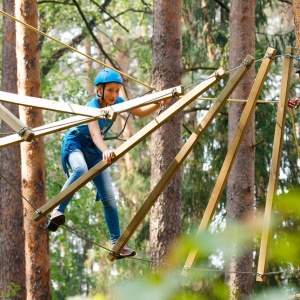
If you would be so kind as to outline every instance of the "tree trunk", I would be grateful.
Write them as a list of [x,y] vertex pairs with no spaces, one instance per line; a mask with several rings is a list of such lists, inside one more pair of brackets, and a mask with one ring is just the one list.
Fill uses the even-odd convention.
[[[254,167],[255,151],[253,147],[254,143],[255,125],[255,119],[253,115],[245,135],[228,180],[227,189],[227,218],[229,223],[231,220],[242,221],[248,218],[253,218],[254,204]],[[231,0],[230,5],[230,60],[229,58],[230,69],[239,65],[247,54],[254,56],[255,52],[255,0],[245,1]],[[253,245],[244,245],[244,253],[241,257],[237,257],[236,249],[236,245],[232,246],[233,252],[230,260],[228,263],[228,273],[226,273],[226,280],[229,286],[231,299],[243,299],[252,293],[253,287],[253,275],[249,274],[237,273],[240,272],[252,272],[253,260]],[[230,145],[245,105],[246,104],[231,103],[229,107],[229,122],[228,131],[229,139],[228,144]],[[255,72],[253,67],[232,94],[232,98],[247,99],[251,90],[254,80]]]
[[[153,85],[159,90],[161,90],[181,84],[182,68],[181,13],[182,11],[182,0],[171,1],[163,0],[156,0],[154,3],[154,21],[152,42],[153,54]],[[152,260],[162,262],[168,252],[170,246],[179,235],[181,227],[181,173],[179,170],[173,179],[152,208],[150,220],[150,250]],[[153,133],[151,140],[151,186],[152,190],[182,147],[182,120],[183,114],[179,113],[165,124]],[[172,100],[171,104],[176,101]]]
[[[25,259],[23,221],[23,209],[21,193],[21,169],[20,165],[21,161],[19,144],[9,147],[3,148],[1,152],[1,166],[0,189],[0,259],[1,263],[0,272],[0,291],[9,294],[9,287],[11,283],[17,285],[21,288],[18,294],[21,297],[10,297],[10,299],[26,299]],[[17,74],[16,51],[16,39],[15,22],[5,17],[3,19],[2,70],[2,75],[1,90],[6,92],[17,93]],[[14,15],[15,4],[13,0],[3,0],[3,10],[9,14]],[[11,104],[3,104],[11,112],[18,117],[19,106]],[[2,122],[1,127],[2,134],[9,133],[13,131],[6,123]]]
[[300,0],[294,0],[292,1],[293,9],[294,19],[295,27],[296,45],[295,45],[298,57],[299,55],[300,57]]
[[[46,199],[45,178],[45,168],[44,145],[43,139],[35,139],[31,142],[25,142],[21,144],[22,178],[22,191],[25,201],[23,201],[24,207],[24,222],[26,259],[27,299],[51,299],[48,237],[45,218],[38,222],[32,221],[32,215],[36,209],[43,205]],[[38,35],[33,31],[18,23],[16,29],[18,38],[17,43],[18,79],[18,88],[19,94],[28,96],[41,97],[40,82]],[[33,27],[37,27],[38,20],[37,15],[37,4],[35,0],[16,0],[16,17]],[[42,111],[31,107],[24,107],[20,109],[20,119],[29,127],[34,128],[42,125]]]

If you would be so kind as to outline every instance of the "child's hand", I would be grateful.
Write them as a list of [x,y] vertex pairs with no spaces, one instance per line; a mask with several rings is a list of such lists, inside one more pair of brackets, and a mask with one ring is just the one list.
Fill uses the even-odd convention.
[[289,108],[293,109],[294,108],[298,108],[299,104],[299,99],[297,98],[293,100],[290,100],[289,98],[288,103],[289,104],[287,104]]
[[111,163],[113,158],[115,157],[115,154],[113,150],[107,150],[102,153],[103,155],[103,160],[107,163]]
[[163,100],[162,103],[164,105],[165,105],[169,103],[170,103],[170,102],[173,98],[174,97],[170,97],[168,98]]

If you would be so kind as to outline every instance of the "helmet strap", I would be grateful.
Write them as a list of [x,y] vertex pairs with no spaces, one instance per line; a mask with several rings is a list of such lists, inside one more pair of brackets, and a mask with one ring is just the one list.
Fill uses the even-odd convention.
[[103,83],[102,94],[99,93],[97,89],[97,95],[96,93],[97,97],[98,97],[102,99],[106,105],[106,106],[110,106],[109,105],[105,100],[104,97],[105,83],[104,85]]
[[106,105],[107,106],[109,106],[109,104],[105,101],[104,97],[104,93],[106,84],[104,82],[103,87],[102,94],[102,98]]

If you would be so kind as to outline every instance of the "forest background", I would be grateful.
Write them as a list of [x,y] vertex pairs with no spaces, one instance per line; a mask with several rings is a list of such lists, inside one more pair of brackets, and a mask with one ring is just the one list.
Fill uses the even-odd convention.
[[[224,279],[226,259],[232,244],[232,230],[245,238],[242,225],[232,228],[226,225],[226,194],[224,193],[208,232],[197,241],[193,241],[195,229],[199,223],[227,152],[228,134],[228,109],[226,105],[187,158],[182,168],[182,199],[181,228],[182,238],[167,264],[158,264],[164,272],[148,275],[150,267],[157,264],[149,259],[151,246],[149,239],[150,217],[147,216],[128,244],[138,250],[138,260],[124,260],[111,263],[106,257],[107,253],[103,247],[109,247],[102,209],[94,202],[95,192],[93,185],[89,184],[77,193],[67,214],[69,230],[62,228],[49,236],[52,299],[73,299],[77,295],[92,299],[177,299],[228,299],[229,291]],[[151,42],[154,4],[143,1],[106,1],[101,4],[94,1],[37,1],[40,30],[110,65],[143,82],[151,83],[153,71]],[[295,30],[293,20],[292,3],[285,1],[256,1],[255,26],[255,66],[256,72],[268,46],[277,49],[277,54],[259,99],[268,100],[269,104],[258,104],[255,113],[255,197],[254,201],[256,216],[263,214],[267,191],[277,106],[273,101],[278,100],[282,71],[282,63],[285,47],[295,45]],[[277,295],[291,295],[299,292],[297,238],[299,226],[298,207],[290,193],[299,187],[299,162],[291,115],[287,114],[286,124],[278,190],[278,196],[291,206],[275,209],[274,239],[268,269],[274,271],[268,275],[266,283],[254,283],[252,293],[252,299],[273,298]],[[229,70],[229,23],[230,1],[183,1],[182,16],[178,21],[182,29],[182,62],[183,66],[182,85],[187,88],[203,80],[220,67]],[[93,79],[102,66],[79,55],[43,36],[39,36],[41,83],[42,98],[83,105],[94,96]],[[141,205],[151,189],[151,146],[148,138],[111,167],[118,201],[121,223],[125,227]],[[60,161],[60,145],[65,131],[44,137],[47,200],[60,193],[65,177]],[[221,82],[202,96],[206,99],[198,99],[184,111],[182,123],[182,143],[186,141],[225,84]],[[201,250],[201,260],[188,280],[179,275],[190,245],[195,243]],[[152,117],[141,119],[131,117],[121,137],[127,139],[149,122]],[[132,99],[148,91],[142,86],[125,78],[124,98]],[[2,299],[19,299],[20,287],[12,282],[1,291]],[[259,229],[254,238],[253,255],[253,276],[257,267],[259,236]],[[63,114],[43,112],[44,124],[66,118]],[[295,98],[299,93],[297,74],[293,74],[290,97]],[[127,115],[125,113],[114,125],[116,134],[122,130]],[[123,141],[109,140],[109,146],[117,148]],[[295,115],[297,131],[299,118]],[[7,70],[1,67],[2,75]],[[236,61],[236,67],[242,62]]]

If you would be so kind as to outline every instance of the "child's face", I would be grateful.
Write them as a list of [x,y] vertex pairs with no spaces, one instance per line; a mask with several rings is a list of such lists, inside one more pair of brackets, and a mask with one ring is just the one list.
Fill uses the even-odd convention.
[[[107,83],[105,86],[104,92],[104,96],[103,94],[106,103],[110,105],[114,103],[119,95],[120,90],[121,88],[121,84],[117,83]],[[103,87],[102,86],[98,86],[98,88],[101,95],[103,91]]]

